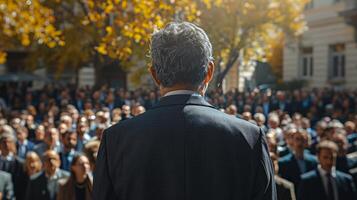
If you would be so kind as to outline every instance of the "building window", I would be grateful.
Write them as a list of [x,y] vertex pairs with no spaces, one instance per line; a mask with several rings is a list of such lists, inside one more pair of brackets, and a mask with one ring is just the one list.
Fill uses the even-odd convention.
[[345,45],[343,44],[337,44],[335,45],[331,45],[330,48],[330,78],[336,79],[340,79],[345,77]]
[[314,72],[313,57],[313,48],[311,47],[305,47],[307,48],[302,48],[301,53],[302,53],[301,62],[301,73],[302,77],[312,77]]
[[310,0],[307,4],[306,2],[305,9],[306,10],[308,10],[313,8],[314,6],[314,0]]

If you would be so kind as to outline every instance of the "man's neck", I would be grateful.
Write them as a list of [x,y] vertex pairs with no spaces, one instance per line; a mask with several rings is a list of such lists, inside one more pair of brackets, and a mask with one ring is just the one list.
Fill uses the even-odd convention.
[[304,157],[304,151],[294,151],[294,154],[296,158],[302,160]]
[[201,93],[199,92],[197,87],[195,87],[184,85],[178,84],[180,85],[175,85],[171,87],[160,87],[160,92],[161,96],[165,96],[165,94],[166,94],[173,91],[182,90],[187,90],[196,92]]

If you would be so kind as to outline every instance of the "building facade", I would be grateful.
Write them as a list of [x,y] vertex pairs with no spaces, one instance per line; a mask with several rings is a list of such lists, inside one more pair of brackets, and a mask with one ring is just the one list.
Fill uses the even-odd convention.
[[283,70],[283,77],[284,81],[300,80],[304,80],[308,83],[308,87],[319,87],[357,88],[357,0],[312,0],[306,7],[305,14],[308,30],[296,41],[286,41],[284,49]]

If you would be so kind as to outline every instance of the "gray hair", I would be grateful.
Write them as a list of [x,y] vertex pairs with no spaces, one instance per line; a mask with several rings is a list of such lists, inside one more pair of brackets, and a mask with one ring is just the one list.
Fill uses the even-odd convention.
[[152,37],[151,46],[151,54],[152,64],[157,74],[158,79],[164,87],[170,87],[176,84],[187,84],[195,87],[200,85],[203,81],[207,73],[209,62],[213,60],[212,55],[212,46],[204,30],[193,24],[188,22],[173,22],[168,24],[165,28],[154,33]]

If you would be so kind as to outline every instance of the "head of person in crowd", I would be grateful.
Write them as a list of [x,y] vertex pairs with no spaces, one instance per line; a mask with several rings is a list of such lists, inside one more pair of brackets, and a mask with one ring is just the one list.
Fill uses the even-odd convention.
[[68,131],[64,134],[63,143],[64,151],[68,152],[75,149],[77,144],[77,132],[72,130],[73,131]]
[[96,114],[96,122],[99,123],[106,123],[107,122],[107,118],[105,117],[105,113],[102,111],[98,111]]
[[78,121],[77,127],[77,131],[78,135],[82,136],[87,133],[88,133],[89,129],[88,120],[84,117],[80,117]]
[[339,157],[343,157],[347,154],[348,150],[348,142],[346,136],[343,134],[335,134],[332,139],[333,143],[334,141],[338,147],[338,151],[337,153]]
[[270,113],[272,114],[269,114],[268,118],[268,122],[269,128],[275,129],[279,127],[280,121],[278,114],[274,113]]
[[308,118],[303,117],[301,120],[301,127],[305,129],[311,128],[310,121]]
[[299,128],[294,129],[296,130],[292,130],[292,146],[291,146],[294,153],[297,157],[303,156],[303,154],[306,147],[307,149],[308,139],[308,134],[305,129]]
[[88,176],[91,171],[91,168],[90,163],[88,157],[84,154],[79,153],[74,156],[71,165],[71,175],[78,184],[82,184],[83,183],[87,180]]
[[170,91],[177,90],[189,90],[196,91],[204,97],[210,81],[212,80],[214,72],[214,66],[212,54],[212,46],[209,39],[204,30],[189,22],[171,22],[167,26],[161,30],[153,34],[151,42],[151,52],[152,66],[150,67],[150,71],[155,82],[159,87],[162,96]]
[[13,118],[10,123],[11,127],[14,129],[16,129],[21,126],[21,119],[17,117],[15,118]]
[[266,135],[267,143],[269,151],[270,152],[277,153],[277,144],[276,135],[274,131],[275,130],[269,130],[267,134]]
[[131,116],[131,109],[129,105],[123,105],[121,111],[122,109],[122,117],[121,115],[123,121],[124,118],[124,120],[130,118]]
[[294,124],[298,127],[302,127],[302,115],[299,113],[294,113],[292,117],[292,120]]
[[64,134],[72,127],[68,127],[67,124],[63,123],[61,123],[58,125],[58,129],[60,136],[60,137],[62,141]]
[[59,155],[53,150],[47,150],[43,155],[43,168],[45,172],[47,177],[52,177],[56,172],[59,168],[61,163]]
[[333,141],[325,140],[323,141],[321,141],[317,146],[317,157],[321,168],[327,172],[331,172],[332,168],[336,165],[336,161],[338,149],[338,147]]
[[335,128],[329,125],[324,129],[324,131],[321,137],[321,140],[332,140],[332,139],[336,133],[336,132]]
[[25,163],[25,171],[28,176],[31,176],[41,171],[42,169],[42,163],[40,158],[37,153],[31,151],[26,154]]
[[60,122],[66,124],[69,129],[72,128],[73,120],[69,114],[62,114],[62,116],[60,118]]
[[22,126],[21,126],[16,129],[16,133],[17,141],[21,143],[23,143],[27,140],[28,136],[28,129]]
[[83,151],[88,158],[89,159],[92,171],[94,171],[95,167],[96,159],[97,161],[97,156],[99,149],[100,145],[100,141],[98,140],[92,140],[94,141],[89,141],[85,146]]
[[254,113],[254,119],[259,127],[266,126],[264,125],[266,120],[266,119],[264,115],[265,114],[260,113],[256,113],[255,115]]
[[25,118],[26,124],[26,126],[30,128],[34,128],[35,125],[34,116],[30,114],[29,114],[27,115],[26,116],[26,120]]
[[230,105],[227,107],[225,112],[230,115],[237,116],[238,112],[237,107],[236,106],[232,104],[233,105]]
[[355,123],[351,121],[346,121],[348,122],[345,122],[344,126],[345,132],[346,130],[347,135],[352,135],[350,134],[356,133],[356,125]]
[[5,157],[9,155],[15,155],[16,153],[16,140],[15,136],[11,133],[3,133],[0,137],[0,151],[1,155]]
[[251,121],[252,120],[252,116],[251,112],[243,112],[242,114],[242,118],[247,121]]
[[133,114],[133,116],[137,116],[145,112],[146,110],[143,106],[139,105],[137,106],[135,106]]
[[37,113],[36,109],[34,105],[28,105],[27,107],[27,111],[29,114],[29,115],[33,116],[33,117],[37,115]]
[[45,135],[45,129],[44,125],[40,124],[42,125],[38,125],[35,131],[35,139],[37,142],[44,141]]
[[49,149],[53,149],[56,146],[60,136],[59,137],[59,132],[56,128],[52,127],[53,128],[49,128],[46,133],[45,136],[44,142],[47,144]]
[[120,121],[121,119],[121,115],[122,113],[120,108],[116,108],[112,110],[112,123],[114,124]]

